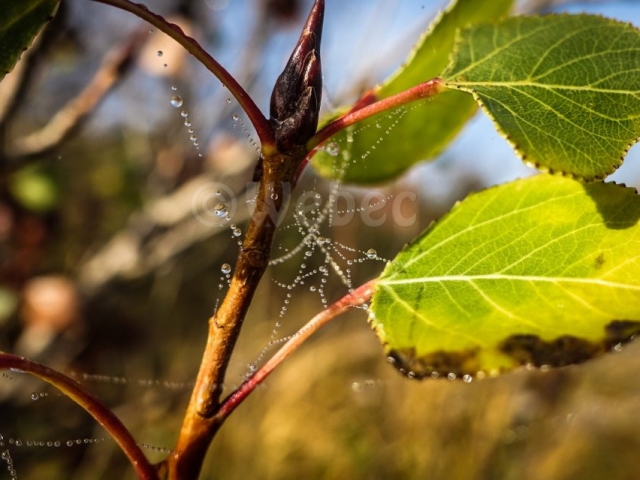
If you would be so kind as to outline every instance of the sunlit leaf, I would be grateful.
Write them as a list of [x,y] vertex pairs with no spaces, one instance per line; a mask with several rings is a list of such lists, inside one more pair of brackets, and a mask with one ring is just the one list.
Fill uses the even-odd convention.
[[0,81],[14,66],[22,53],[31,43],[37,34],[44,26],[54,13],[58,4],[58,0],[2,0],[0,19]]
[[541,17],[515,17],[493,25],[472,27],[463,32],[450,67],[444,74],[449,87],[471,92],[524,160],[544,169],[569,173],[587,179],[603,178],[619,166],[626,152],[640,135],[640,31],[628,24],[596,16],[584,15],[554,15]]
[[[413,104],[391,113],[384,113],[360,123],[334,136],[332,141],[337,143],[342,150],[347,149],[351,160],[344,173],[344,181],[356,183],[370,183],[386,181],[398,176],[419,161],[430,159],[442,151],[477,109],[475,102],[463,94],[454,91],[444,93],[418,104]],[[507,14],[514,0],[459,0],[450,5],[446,12],[439,16],[421,38],[403,66],[386,81],[369,93],[369,101],[383,99],[438,76],[447,67],[454,44],[456,29],[469,25],[497,19]],[[313,165],[323,176],[334,177],[338,174],[334,166],[337,158],[321,151],[314,159]]]
[[498,374],[523,364],[558,366],[584,361],[628,339],[640,331],[640,199],[634,190],[617,185],[599,183],[585,184],[563,177],[542,175],[495,187],[469,197],[398,255],[388,266],[381,277],[372,303],[372,324],[392,360],[410,376]]

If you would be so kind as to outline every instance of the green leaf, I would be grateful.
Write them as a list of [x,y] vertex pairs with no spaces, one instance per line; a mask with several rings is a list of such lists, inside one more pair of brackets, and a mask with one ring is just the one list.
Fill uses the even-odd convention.
[[554,15],[541,17],[519,17],[508,19],[497,24],[472,27],[462,33],[450,67],[443,75],[449,87],[471,92],[488,115],[493,119],[523,160],[544,170],[563,172],[586,179],[601,179],[621,165],[624,156],[640,133],[640,31],[628,24],[596,16],[584,15]]
[[[343,177],[344,182],[361,183],[372,183],[386,181],[398,176],[419,161],[431,159],[441,152],[456,135],[476,110],[477,106],[470,97],[451,90],[418,104],[413,104],[391,113],[383,113],[366,120],[335,135],[332,139],[343,150],[347,149],[347,155],[350,160]],[[384,83],[367,93],[370,101],[384,99],[440,75],[448,64],[457,29],[468,25],[497,19],[507,14],[514,0],[459,0],[453,2],[445,12],[439,16],[421,38],[403,66]],[[335,177],[339,175],[334,165],[336,158],[323,151],[314,156],[313,165],[325,177]],[[336,117],[325,120],[324,124]]]
[[387,267],[378,282],[371,306],[371,322],[392,361],[410,376],[456,376],[493,375],[526,364],[556,366],[582,362],[640,333],[640,199],[635,190],[609,183],[582,184],[564,177],[540,175],[489,189],[469,197],[403,251]]
[[58,4],[58,0],[2,0],[2,13],[0,17],[0,82],[8,72],[9,73],[17,62],[23,51],[27,49],[37,34],[54,14]]

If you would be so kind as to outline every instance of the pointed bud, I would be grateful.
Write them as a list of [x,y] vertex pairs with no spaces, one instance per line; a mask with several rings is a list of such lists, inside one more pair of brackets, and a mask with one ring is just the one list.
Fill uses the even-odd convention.
[[277,80],[271,97],[270,114],[270,121],[273,127],[277,145],[279,149],[286,150],[294,146],[304,145],[314,134],[317,128],[322,90],[322,79],[320,55],[320,49],[324,11],[324,0],[316,0],[297,44],[284,70]]

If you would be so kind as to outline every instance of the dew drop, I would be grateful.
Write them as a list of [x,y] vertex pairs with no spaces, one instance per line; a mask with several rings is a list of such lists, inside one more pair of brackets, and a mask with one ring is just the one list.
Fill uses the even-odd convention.
[[214,207],[214,212],[217,217],[223,218],[227,216],[229,211],[229,209],[227,205],[223,203],[219,203]]
[[190,137],[190,140],[193,142],[197,141],[197,136],[194,134],[193,133]]
[[340,151],[339,145],[335,142],[331,142],[325,147],[325,151],[330,155],[333,156],[337,156]]
[[187,118],[189,115],[187,111],[186,110],[182,110],[180,114],[183,118]]
[[230,264],[226,263],[224,263],[221,267],[221,269],[222,273],[227,274],[228,274],[231,272],[231,268]]
[[184,123],[185,127],[191,127],[192,125],[191,121],[187,119],[185,119]]
[[232,117],[233,121],[236,122],[239,120],[239,116],[237,114],[233,114]]
[[75,443],[71,440],[69,440],[66,442],[66,446],[68,447],[72,447],[74,444]]
[[177,91],[177,86],[173,85],[171,87],[172,92],[173,91]]
[[231,98],[226,98],[226,103],[229,104],[232,102]]
[[37,393],[35,392],[31,394],[31,398],[34,402],[35,401],[40,399],[40,395]]
[[238,237],[242,234],[241,229],[238,228],[234,228],[232,231],[233,236],[236,237]]
[[183,100],[180,96],[176,95],[174,95],[173,97],[172,95],[170,102],[173,107],[178,108],[182,106],[183,104]]
[[375,259],[377,256],[377,252],[375,249],[371,248],[372,249],[367,250],[366,255],[368,259]]

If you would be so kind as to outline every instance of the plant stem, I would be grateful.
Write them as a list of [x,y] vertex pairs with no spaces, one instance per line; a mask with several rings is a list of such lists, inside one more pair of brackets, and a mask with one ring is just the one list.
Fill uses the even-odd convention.
[[308,338],[333,319],[352,308],[360,306],[370,301],[376,282],[376,278],[353,290],[342,298],[325,309],[314,317],[288,340],[272,357],[249,378],[242,383],[237,389],[224,400],[216,416],[221,424],[252,391],[269,376],[271,372],[301,346]]
[[273,154],[276,150],[275,141],[272,130],[267,120],[253,100],[233,76],[210,55],[202,47],[196,40],[185,34],[179,26],[169,22],[161,16],[150,11],[146,6],[126,0],[93,0],[93,1],[113,6],[129,12],[148,22],[172,38],[181,45],[209,70],[226,86],[245,112],[256,130],[265,154]]
[[151,465],[128,430],[111,410],[106,406],[95,396],[74,380],[60,372],[38,363],[19,356],[4,353],[0,353],[0,368],[29,373],[41,379],[55,387],[85,410],[99,422],[108,432],[129,459],[139,478],[146,480],[157,480],[158,476],[155,467]]
[[[413,102],[434,96],[446,90],[440,78],[435,78],[392,96],[373,103],[372,92],[368,93],[358,105],[343,116],[338,118],[321,129],[307,142],[306,147],[309,152],[301,164],[296,175],[296,180],[316,152],[319,146],[337,133],[355,124],[388,110]],[[360,108],[356,108],[359,104],[364,105]]]
[[166,461],[170,480],[191,480],[197,478],[209,445],[221,423],[216,415],[220,405],[221,388],[230,357],[239,334],[243,321],[261,277],[268,266],[272,242],[279,216],[290,195],[292,178],[306,152],[305,147],[298,147],[288,154],[279,153],[262,158],[263,172],[256,201],[256,209],[249,224],[229,289],[218,311],[210,318],[207,341],[200,368],[175,449]]

